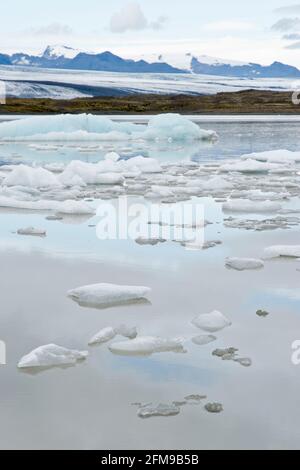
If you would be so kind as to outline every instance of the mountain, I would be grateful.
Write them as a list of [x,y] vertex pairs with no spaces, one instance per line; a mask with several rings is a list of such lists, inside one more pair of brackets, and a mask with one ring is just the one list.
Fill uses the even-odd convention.
[[41,55],[35,56],[22,53],[13,54],[12,56],[0,55],[0,65],[6,65],[33,66],[31,67],[65,69],[115,72],[138,73],[186,73],[186,72],[163,62],[149,63],[144,60],[140,60],[136,61],[132,60],[124,59],[107,51],[99,54],[83,52],[66,46],[48,46]]
[[265,66],[255,63],[249,63],[226,61],[205,56],[201,56],[199,57],[192,57],[191,62],[191,72],[198,74],[202,74],[224,76],[250,78],[295,78],[300,77],[300,70],[295,67],[284,64],[280,62],[275,62],[270,65]]
[[30,55],[23,53],[17,53],[10,56],[6,54],[0,54],[0,65],[12,65],[53,69],[85,70],[96,71],[133,73],[188,73],[201,74],[215,76],[245,78],[249,79],[254,78],[290,78],[292,79],[300,77],[300,70],[295,67],[279,62],[275,62],[266,66],[255,63],[221,59],[204,55],[198,56],[189,52],[185,54],[165,54],[146,56],[141,58],[131,59],[124,59],[108,51],[100,53],[92,53],[86,52],[66,46],[60,45],[48,46],[42,54],[38,55]]

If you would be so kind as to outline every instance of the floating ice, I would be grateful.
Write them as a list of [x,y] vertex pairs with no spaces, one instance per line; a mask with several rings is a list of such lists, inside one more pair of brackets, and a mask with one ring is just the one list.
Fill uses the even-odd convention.
[[242,229],[249,230],[262,231],[282,229],[288,229],[298,225],[300,225],[300,218],[294,217],[285,217],[277,216],[277,217],[260,220],[250,219],[235,219],[231,217],[224,220],[224,226],[230,228]]
[[97,334],[92,337],[88,344],[91,345],[102,344],[107,342],[115,338],[116,335],[120,335],[130,339],[134,339],[137,335],[137,331],[136,327],[130,328],[125,325],[119,325],[121,326],[115,328],[111,327],[107,327],[100,330]]
[[271,170],[276,169],[279,167],[277,165],[270,163],[264,163],[253,160],[244,160],[246,161],[241,161],[229,164],[225,164],[220,166],[220,170],[224,172],[230,172],[251,173],[266,173],[270,171]]
[[210,413],[221,413],[223,410],[223,405],[219,403],[209,403],[205,405],[205,409]]
[[29,210],[46,211],[54,211],[59,214],[82,215],[91,215],[95,212],[90,206],[85,203],[81,201],[67,200],[62,202],[58,201],[42,200],[34,201],[18,200],[10,197],[0,196],[0,207]]
[[264,263],[262,260],[249,258],[227,258],[225,262],[226,267],[240,271],[247,270],[251,270],[260,269],[264,267]]
[[273,246],[269,247],[264,250],[264,259],[268,259],[280,257],[300,258],[300,245],[279,245],[277,246]]
[[45,237],[46,235],[46,230],[33,228],[34,227],[30,227],[23,229],[19,229],[17,232],[18,235],[37,236],[41,237]]
[[213,333],[222,330],[227,327],[231,326],[232,323],[219,311],[214,311],[207,314],[202,314],[192,320],[192,324],[197,327],[205,331]]
[[111,327],[108,327],[101,330],[95,335],[91,338],[88,344],[90,345],[101,344],[105,343],[109,341],[115,337],[117,333],[116,333],[115,329]]
[[75,140],[79,141],[108,140],[122,140],[133,139],[175,141],[186,140],[210,140],[216,138],[216,132],[203,130],[187,118],[178,114],[165,114],[152,117],[149,121],[148,126],[144,126],[131,123],[117,123],[103,116],[91,115],[92,114],[71,115],[44,116],[25,118],[19,121],[5,122],[0,124],[0,140],[5,141],[56,141]]
[[257,316],[265,318],[265,316],[266,318],[269,314],[270,313],[264,310],[257,310],[256,314]]
[[180,412],[180,407],[179,407],[174,404],[169,405],[167,404],[160,404],[156,407],[151,404],[150,405],[146,405],[142,407],[138,410],[138,416],[141,418],[162,417],[166,417],[178,415]]
[[30,187],[33,188],[38,188],[55,186],[59,186],[60,183],[55,175],[49,171],[45,169],[41,168],[32,168],[28,166],[22,164],[15,167],[11,173],[3,180],[3,185],[10,186],[17,186],[17,185]]
[[168,339],[157,337],[150,337],[139,337],[130,341],[126,341],[113,344],[109,346],[110,351],[116,354],[123,355],[135,355],[148,356],[157,353],[167,352],[184,353],[185,351],[183,345],[183,338],[178,338]]
[[166,239],[158,238],[151,238],[139,237],[134,241],[139,245],[149,245],[153,246],[157,245],[161,243],[165,243],[166,241]]
[[256,160],[261,162],[278,163],[289,163],[289,162],[293,163],[300,162],[300,152],[294,152],[286,150],[278,149],[280,150],[275,150],[244,155],[241,158],[245,160],[251,159]]
[[68,296],[81,305],[92,305],[96,307],[104,307],[122,304],[143,299],[151,292],[151,289],[147,287],[133,286],[121,286],[113,284],[101,283],[81,287],[69,291]]
[[223,204],[223,211],[234,212],[249,212],[256,213],[263,212],[261,213],[274,212],[278,212],[283,207],[278,203],[270,201],[255,201],[239,199],[233,199]]
[[34,350],[27,355],[22,358],[18,364],[18,368],[46,367],[58,366],[63,365],[71,365],[76,364],[77,361],[81,360],[86,359],[88,355],[88,351],[79,351],[67,349],[63,347],[58,346],[54,344],[50,344],[48,345],[42,346]]
[[192,338],[192,342],[197,345],[201,346],[209,344],[217,340],[217,337],[216,337],[212,335],[202,335]]

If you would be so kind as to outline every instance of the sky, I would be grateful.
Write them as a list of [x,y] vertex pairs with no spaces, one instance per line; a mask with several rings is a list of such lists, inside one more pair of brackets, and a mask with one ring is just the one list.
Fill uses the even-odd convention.
[[50,44],[61,44],[93,52],[101,52],[109,50],[126,58],[154,58],[161,54],[182,54],[209,55],[227,59],[256,62],[268,64],[276,60],[300,67],[300,1],[294,0],[252,0],[246,3],[239,0],[98,0],[50,0],[42,2],[35,0],[6,0],[1,4],[0,52],[6,53],[19,52],[41,53]]

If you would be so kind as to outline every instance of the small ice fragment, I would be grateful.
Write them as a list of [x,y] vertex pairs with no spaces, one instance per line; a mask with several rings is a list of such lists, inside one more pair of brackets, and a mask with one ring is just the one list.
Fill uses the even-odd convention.
[[265,318],[266,317],[269,315],[269,312],[262,310],[258,310],[256,313],[257,316]]
[[68,296],[73,300],[77,302],[81,305],[92,305],[96,307],[102,307],[123,304],[132,301],[144,299],[151,291],[151,289],[147,287],[135,286],[121,286],[112,284],[100,283],[81,287],[69,291]]
[[200,404],[201,401],[206,399],[208,397],[205,395],[189,395],[184,398],[188,404]]
[[227,258],[225,264],[226,267],[229,268],[234,269],[239,271],[248,270],[260,269],[264,267],[264,263],[262,260],[249,258]]
[[46,235],[46,231],[41,229],[37,229],[32,227],[30,227],[23,229],[19,229],[17,232],[18,235],[22,235],[33,236],[45,237]]
[[78,361],[86,359],[88,355],[88,351],[79,351],[67,349],[63,347],[58,346],[54,344],[48,344],[40,347],[34,350],[22,358],[18,364],[18,368],[48,367],[58,366],[63,365],[74,365]]
[[137,244],[142,245],[149,245],[154,246],[160,243],[165,243],[166,241],[166,239],[156,238],[148,238],[140,237],[135,240]]
[[217,337],[216,337],[212,335],[202,335],[192,338],[192,342],[197,345],[201,346],[206,345],[217,340]]
[[230,358],[234,358],[236,354],[238,351],[238,349],[231,347],[232,348],[221,349],[217,349],[211,354],[214,356],[216,356],[225,360],[228,360],[230,355]]
[[47,216],[46,219],[46,220],[51,221],[59,221],[63,220],[63,217],[58,215],[49,215],[51,216]]
[[219,403],[209,403],[205,405],[205,409],[210,413],[221,413],[223,410],[223,405]]
[[252,364],[252,360],[249,358],[237,358],[233,359],[234,361],[235,362],[236,362],[245,367],[250,367]]
[[280,257],[300,258],[300,245],[279,245],[277,246],[273,246],[269,247],[264,250],[264,259],[270,259]]
[[192,320],[192,324],[197,327],[205,331],[213,333],[221,330],[227,327],[231,326],[232,323],[219,311],[214,311],[207,314],[202,314]]
[[91,338],[88,344],[91,345],[102,344],[107,342],[114,338],[116,335],[117,334],[114,328],[110,327],[108,327],[101,330],[95,335]]
[[166,417],[178,415],[180,413],[180,409],[179,407],[174,405],[174,404],[169,405],[167,404],[160,404],[156,407],[152,405],[151,405],[139,408],[138,415],[141,418],[162,417]]
[[164,338],[156,337],[152,337],[139,337],[133,340],[114,343],[109,346],[110,351],[115,354],[124,355],[148,356],[157,353],[167,352],[184,353],[185,351],[183,345],[183,339],[179,338],[168,339]]

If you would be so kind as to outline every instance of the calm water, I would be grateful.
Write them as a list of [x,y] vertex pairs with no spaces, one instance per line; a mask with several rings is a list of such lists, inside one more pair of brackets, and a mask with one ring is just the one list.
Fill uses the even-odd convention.
[[[132,240],[103,242],[97,239],[95,228],[89,226],[97,223],[97,218],[85,219],[68,218],[62,222],[45,221],[45,214],[2,210],[0,214],[0,290],[1,294],[0,337],[7,345],[7,366],[0,366],[0,447],[4,449],[25,448],[136,449],[299,448],[299,406],[300,368],[291,363],[291,343],[299,338],[299,261],[276,260],[266,263],[265,270],[240,272],[225,269],[223,260],[228,256],[259,257],[266,246],[277,244],[299,244],[299,228],[269,232],[249,232],[223,228],[221,205],[204,198],[205,217],[215,223],[205,228],[205,239],[221,239],[223,244],[210,250],[197,252],[186,251],[177,244],[169,243],[155,247],[139,246]],[[281,148],[300,150],[298,124],[270,124],[217,124],[203,127],[214,128],[219,134],[220,140],[212,145],[158,146],[136,149],[118,145],[87,153],[65,146],[54,152],[40,152],[24,145],[0,146],[2,162],[48,162],[73,160],[96,161],[109,150],[120,151],[124,159],[139,153],[164,160],[190,158],[201,161],[237,157],[244,153]],[[103,327],[124,323],[130,326],[137,326],[140,334],[168,337],[184,336],[188,338],[203,334],[189,323],[194,316],[214,310],[221,310],[233,323],[232,327],[216,334],[219,340],[206,346],[197,346],[188,340],[186,354],[164,353],[145,358],[128,358],[111,354],[106,345],[89,349],[91,357],[84,363],[64,370],[54,369],[33,375],[19,371],[16,366],[20,358],[35,347],[53,342],[70,348],[87,349],[87,340]],[[148,286],[152,288],[151,304],[128,306],[99,310],[80,307],[65,296],[71,288],[98,282]],[[134,402],[171,403],[191,394],[206,394],[210,402],[221,402],[225,411],[218,415],[209,414],[200,406],[186,405],[178,416],[145,420],[138,419]],[[252,357],[253,367],[244,368],[233,362],[222,361],[211,354],[215,348],[238,347],[242,357]],[[20,237],[14,233],[18,228],[30,225],[47,229],[47,239]],[[266,319],[256,316],[257,309],[266,309],[271,313]]]

